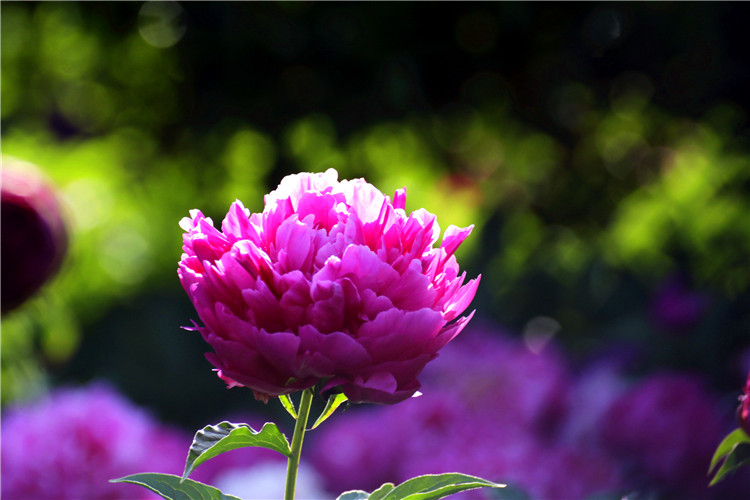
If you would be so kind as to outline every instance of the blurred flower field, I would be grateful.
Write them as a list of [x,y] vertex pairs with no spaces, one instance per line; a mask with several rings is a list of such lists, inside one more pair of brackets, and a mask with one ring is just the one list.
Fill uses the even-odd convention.
[[[36,488],[33,477],[54,466],[67,498],[131,498],[135,490],[106,484],[107,478],[148,469],[180,474],[193,429],[237,416],[257,422],[289,420],[278,403],[258,404],[247,389],[226,390],[203,356],[207,349],[198,336],[181,329],[197,317],[176,276],[181,250],[180,220],[196,207],[219,222],[236,198],[252,211],[262,210],[264,196],[289,172],[338,170],[340,180],[363,177],[386,194],[407,187],[407,213],[422,206],[436,215],[441,225],[476,226],[457,254],[470,277],[481,275],[474,322],[420,376],[422,397],[393,406],[354,406],[311,433],[305,487],[309,498],[454,469],[511,484],[513,498],[614,498],[636,491],[644,498],[740,498],[750,487],[747,470],[708,490],[706,474],[714,448],[735,423],[733,416],[750,369],[750,135],[747,94],[750,63],[739,48],[749,10],[743,5],[513,4],[450,4],[435,6],[435,23],[421,23],[427,7],[419,4],[126,2],[114,3],[2,2],[1,61],[3,171],[17,160],[34,164],[56,189],[69,240],[60,271],[29,301],[3,314],[1,336],[2,498],[57,498]],[[169,428],[175,442],[162,443],[163,463],[151,466],[152,455],[115,439],[100,445],[95,424],[79,433],[92,455],[69,458],[64,441],[55,452],[55,431],[76,440],[76,413],[91,414],[130,443],[152,427]],[[274,460],[242,450],[221,459],[268,471]],[[27,419],[38,419],[51,437],[28,434]],[[66,466],[70,461],[89,464],[91,474],[79,478]],[[200,478],[226,484],[209,461]],[[3,224],[3,280],[8,276],[6,259],[7,225]],[[19,441],[45,439],[48,453]]]

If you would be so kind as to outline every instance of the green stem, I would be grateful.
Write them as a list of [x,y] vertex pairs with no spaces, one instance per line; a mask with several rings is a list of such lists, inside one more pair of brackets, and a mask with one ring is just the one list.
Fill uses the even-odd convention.
[[300,462],[301,450],[306,429],[307,422],[313,397],[313,392],[309,389],[302,392],[298,415],[292,439],[291,448],[292,453],[288,460],[285,495],[285,500],[293,500],[295,496],[295,492],[298,468]]

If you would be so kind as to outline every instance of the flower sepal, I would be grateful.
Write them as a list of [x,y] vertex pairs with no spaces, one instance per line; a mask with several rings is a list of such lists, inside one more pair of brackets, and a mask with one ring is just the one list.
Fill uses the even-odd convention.
[[324,408],[319,416],[313,425],[309,430],[313,430],[316,428],[331,416],[339,406],[347,402],[348,400],[347,396],[342,393],[336,393],[330,395]]

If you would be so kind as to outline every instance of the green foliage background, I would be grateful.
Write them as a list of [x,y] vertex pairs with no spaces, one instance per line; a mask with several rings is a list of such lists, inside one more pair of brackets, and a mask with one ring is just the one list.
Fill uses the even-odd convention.
[[[179,329],[196,317],[175,275],[182,241],[178,221],[196,207],[218,222],[236,197],[252,210],[262,210],[262,196],[287,173],[337,168],[342,179],[363,176],[387,193],[406,185],[409,209],[424,207],[437,214],[441,225],[477,226],[458,257],[471,274],[484,276],[475,304],[480,314],[522,333],[534,317],[554,318],[557,338],[580,361],[619,345],[638,350],[632,374],[669,368],[701,372],[731,401],[740,386],[740,351],[750,346],[750,154],[746,96],[750,66],[741,48],[747,7],[727,4],[588,4],[254,3],[128,3],[2,2],[2,154],[36,163],[60,189],[73,243],[62,272],[34,300],[2,318],[2,403],[32,397],[56,385],[105,377],[164,418],[192,428],[236,408],[253,407],[247,391],[225,391],[202,356],[205,347],[197,335]],[[699,323],[676,335],[653,322],[649,310],[658,286],[677,273],[711,300]]]

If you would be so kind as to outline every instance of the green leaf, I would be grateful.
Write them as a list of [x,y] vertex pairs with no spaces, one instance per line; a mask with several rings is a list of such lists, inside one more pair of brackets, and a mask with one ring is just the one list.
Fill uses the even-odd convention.
[[186,463],[183,479],[187,478],[192,471],[206,461],[224,452],[243,447],[263,447],[277,451],[288,457],[292,454],[288,439],[282,434],[274,423],[265,423],[260,431],[256,431],[246,424],[234,424],[226,421],[213,426],[207,426],[197,432],[191,445]]
[[716,472],[714,477],[708,485],[712,486],[725,478],[728,474],[745,465],[750,465],[750,437],[740,427],[727,436],[719,445],[712,459],[709,470],[709,475],[720,461],[723,459],[722,465]]
[[386,483],[382,485],[371,494],[369,500],[381,500],[395,488],[395,485],[392,483]]
[[476,477],[458,473],[446,473],[437,475],[423,475],[408,480],[398,486],[394,487],[392,483],[386,483],[370,494],[360,490],[346,492],[337,498],[337,500],[437,500],[459,492],[482,487],[502,488],[506,486]]
[[750,436],[747,435],[742,428],[737,428],[723,439],[717,448],[711,461],[709,469],[709,475],[721,459],[727,455],[739,444],[743,442],[747,442],[750,443]]
[[343,493],[338,496],[336,500],[367,500],[370,498],[370,494],[362,490],[352,490]]
[[156,493],[168,500],[242,500],[237,497],[224,494],[217,488],[195,481],[188,479],[184,479],[175,475],[155,473],[142,473],[127,476],[117,479],[109,480],[113,483],[130,483],[143,486]]
[[318,418],[313,425],[310,430],[314,429],[331,416],[336,409],[343,403],[347,401],[348,399],[346,395],[342,393],[332,394],[334,395],[329,396],[327,403],[325,407]]
[[298,416],[293,403],[289,395],[282,395],[278,397],[280,401],[285,410],[297,421]]

